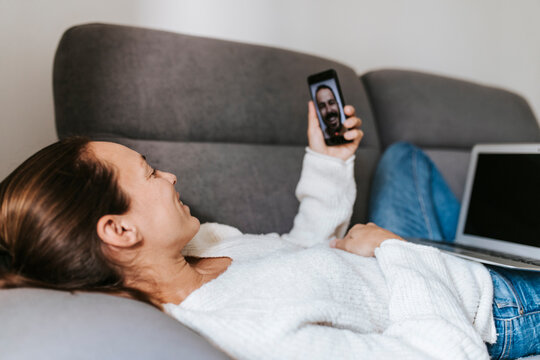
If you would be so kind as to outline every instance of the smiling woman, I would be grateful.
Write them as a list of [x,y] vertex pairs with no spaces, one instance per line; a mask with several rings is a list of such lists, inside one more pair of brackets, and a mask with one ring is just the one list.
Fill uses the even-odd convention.
[[[345,137],[350,143],[327,147],[317,118],[315,105],[310,101],[308,111],[308,142],[296,194],[301,203],[292,228],[288,234],[249,235],[229,226],[209,223],[201,225],[175,191],[176,175],[152,168],[140,154],[124,146],[108,142],[94,142],[84,138],[69,138],[46,147],[28,159],[0,184],[0,249],[9,260],[0,266],[0,288],[39,287],[73,291],[95,291],[138,299],[157,307],[209,339],[232,357],[240,359],[302,359],[355,358],[361,355],[370,358],[420,358],[485,359],[489,357],[485,342],[495,344],[495,348],[506,348],[506,334],[497,336],[493,315],[494,302],[492,279],[487,269],[480,264],[446,255],[433,248],[407,243],[397,235],[374,224],[357,224],[346,234],[355,199],[354,156],[363,134],[352,106],[346,106]],[[529,327],[521,326],[528,342],[537,341],[537,334],[531,331],[539,322],[533,319]],[[513,346],[515,354],[539,353],[537,348]]]
[[191,265],[182,255],[182,250],[199,230],[200,224],[199,220],[191,215],[189,207],[181,202],[174,186],[177,181],[176,176],[170,173],[151,168],[143,156],[132,150],[119,144],[104,142],[91,142],[89,148],[96,158],[108,163],[115,171],[118,176],[117,182],[119,186],[130,198],[130,207],[124,214],[104,214],[97,223],[97,232],[104,244],[104,248],[109,257],[120,263],[128,263],[132,265],[124,270],[125,282],[144,289],[147,293],[151,293],[162,302],[171,302],[180,303],[187,295],[224,271],[230,262],[228,258],[211,259]]
[[25,286],[70,290],[107,292],[139,299],[159,307],[162,302],[181,302],[188,294],[226,269],[231,259],[213,259],[192,265],[182,256],[181,251],[199,230],[199,220],[191,215],[188,207],[181,202],[175,188],[176,176],[150,167],[143,156],[122,145],[105,142],[93,142],[85,138],[77,137],[64,140],[44,148],[26,161],[2,182],[0,189],[1,208],[0,243],[7,260],[2,270],[0,285],[5,289]]

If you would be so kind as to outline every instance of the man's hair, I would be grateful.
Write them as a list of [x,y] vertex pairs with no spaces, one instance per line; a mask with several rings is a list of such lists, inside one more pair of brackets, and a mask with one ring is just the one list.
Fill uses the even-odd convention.
[[323,89],[327,89],[331,91],[331,92],[335,99],[336,98],[333,90],[329,86],[322,84],[324,85],[319,85],[316,90],[315,93],[315,97],[316,97],[319,91]]

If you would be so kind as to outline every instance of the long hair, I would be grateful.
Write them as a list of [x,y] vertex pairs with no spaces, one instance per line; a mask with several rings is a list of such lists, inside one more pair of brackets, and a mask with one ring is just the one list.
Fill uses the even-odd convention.
[[49,145],[29,158],[0,183],[0,288],[36,287],[72,291],[91,291],[109,293],[140,300],[158,307],[157,301],[148,294],[138,289],[126,286],[121,266],[106,255],[103,243],[97,233],[97,221],[106,214],[119,215],[129,211],[130,199],[119,187],[114,169],[111,165],[97,159],[89,148],[89,138],[73,137]]

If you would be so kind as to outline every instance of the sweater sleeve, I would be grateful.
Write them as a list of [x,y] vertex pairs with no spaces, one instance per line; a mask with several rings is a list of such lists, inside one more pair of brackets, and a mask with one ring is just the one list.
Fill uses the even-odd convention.
[[463,261],[459,267],[466,268],[467,272],[484,279],[480,283],[486,288],[480,289],[474,281],[458,290],[453,271],[448,267],[447,260],[440,251],[434,248],[422,246],[396,240],[384,241],[375,253],[378,263],[385,277],[390,296],[389,303],[389,318],[392,325],[385,331],[384,335],[393,339],[400,339],[407,349],[418,349],[425,357],[434,358],[463,359],[489,359],[486,347],[480,335],[475,329],[462,300],[477,290],[477,301],[481,303],[487,297],[491,304],[491,281],[485,270],[480,264]]
[[[360,332],[333,327],[331,321],[325,313],[323,306],[315,301],[306,303],[300,311],[311,312],[310,318],[300,322],[296,321],[297,305],[280,312],[281,318],[260,310],[260,306],[265,307],[264,300],[259,300],[256,304],[245,302],[221,311],[178,315],[172,311],[172,315],[206,336],[234,359],[310,359],[315,360],[338,359],[389,359],[422,360],[444,359],[453,360],[476,360],[489,359],[486,347],[474,332],[455,321],[448,321],[443,317],[431,314],[404,316],[400,318],[394,317],[389,327],[382,333]],[[250,313],[249,319],[244,316],[247,308]],[[267,306],[275,306],[278,299]],[[283,313],[290,313],[289,317],[283,317]],[[288,304],[279,305],[286,308]],[[427,306],[432,308],[433,303]]]
[[[409,321],[403,321],[392,326],[382,334],[359,334],[348,330],[338,329],[317,324],[307,324],[282,340],[284,347],[274,346],[273,354],[280,353],[276,358],[321,360],[328,359],[392,359],[415,360],[432,360],[437,359],[458,360],[462,359],[473,360],[490,359],[485,345],[478,343],[472,346],[466,335],[461,330],[434,318],[425,317]],[[258,358],[274,358],[271,356],[264,356]]]
[[[364,334],[325,325],[324,319],[304,324],[280,339],[284,346],[275,346],[276,351],[284,351],[277,357],[294,358],[327,359],[331,358],[348,359],[358,358],[375,359],[476,359],[489,359],[487,349],[481,337],[468,318],[458,293],[447,271],[443,255],[436,249],[416,245],[396,240],[391,240],[383,243],[376,253],[378,262],[385,277],[389,292],[389,315],[390,325],[380,334],[369,333]],[[481,272],[483,268],[478,264],[470,263],[470,272]]]
[[300,203],[298,212],[295,218],[293,227],[289,233],[282,235],[283,239],[296,244],[307,247],[337,237],[343,237],[349,224],[356,195],[356,186],[354,178],[354,155],[345,161],[314,152],[307,147],[301,175],[295,194]]
[[[375,359],[399,358],[404,359],[489,359],[487,349],[480,335],[469,318],[462,300],[463,294],[456,287],[444,256],[436,249],[394,240],[384,242],[376,251],[377,260],[386,280],[390,296],[388,313],[390,324],[382,334],[360,334],[311,324],[304,329],[299,329],[296,335],[297,339],[290,339],[291,343],[302,342],[310,352],[324,354],[321,358],[352,358],[351,354],[361,354],[364,358]],[[486,270],[478,263],[461,264],[469,272],[481,277]],[[491,298],[490,278],[484,278],[482,282],[488,287],[477,292],[487,298]],[[469,284],[471,288],[476,285]]]

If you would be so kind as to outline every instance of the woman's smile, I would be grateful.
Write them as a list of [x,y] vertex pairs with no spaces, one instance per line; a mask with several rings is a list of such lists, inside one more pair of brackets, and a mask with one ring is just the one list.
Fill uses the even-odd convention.
[[199,230],[200,223],[197,218],[192,217],[189,208],[180,199],[180,193],[174,187],[177,183],[177,177],[171,173],[153,168],[147,163],[145,157],[135,151],[118,144],[103,142],[92,142],[91,147],[97,157],[106,160],[116,168],[119,186],[128,194],[131,201],[130,208],[123,216],[137,232],[141,238],[145,240],[145,246],[150,248],[161,249],[171,246],[175,248],[171,252],[177,253],[176,247],[183,247]]

